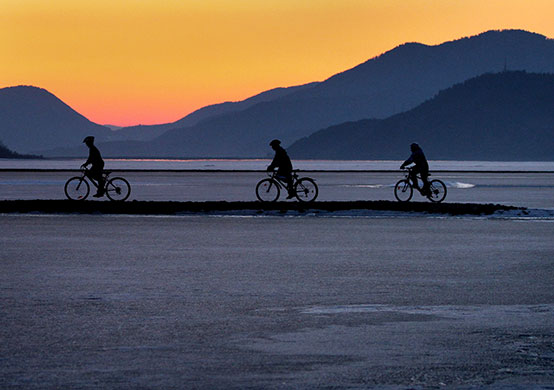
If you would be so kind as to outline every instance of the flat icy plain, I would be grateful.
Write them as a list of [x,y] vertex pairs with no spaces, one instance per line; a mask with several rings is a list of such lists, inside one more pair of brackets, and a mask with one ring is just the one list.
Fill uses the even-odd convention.
[[[122,171],[113,173],[112,176],[122,176],[128,179],[132,188],[130,200],[154,201],[256,201],[255,191],[256,183],[267,175],[263,172],[172,172]],[[554,208],[554,173],[544,172],[539,173],[525,172],[516,173],[484,172],[462,172],[458,173],[438,172],[431,177],[443,180],[447,186],[448,193],[445,202],[493,203],[532,208]],[[395,183],[404,176],[399,172],[308,172],[303,174],[314,178],[319,186],[319,200],[324,201],[381,200],[395,200],[393,192]],[[77,172],[60,171],[48,172],[23,172],[5,171],[0,173],[0,199],[64,199],[64,185],[67,179],[77,174]],[[418,194],[414,194],[413,201],[427,201]],[[280,199],[284,201],[284,193]]]
[[[440,388],[479,389],[545,389],[554,387],[554,240],[553,219],[498,219],[482,217],[416,217],[180,216],[36,215],[0,215],[0,389],[154,389],[417,389]],[[259,175],[250,175],[236,186],[242,190],[246,180],[255,182]],[[350,182],[335,180],[335,190]],[[143,176],[129,177],[141,189],[140,180]]]

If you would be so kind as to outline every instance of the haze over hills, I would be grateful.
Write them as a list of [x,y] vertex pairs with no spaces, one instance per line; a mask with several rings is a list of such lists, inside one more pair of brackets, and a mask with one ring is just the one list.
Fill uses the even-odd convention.
[[3,145],[0,141],[0,158],[19,159],[31,159],[42,158],[42,156],[32,155],[26,155],[20,154],[9,149]]
[[239,102],[227,102],[206,106],[199,109],[179,120],[173,123],[154,125],[142,125],[123,127],[111,136],[111,139],[115,141],[130,140],[146,141],[151,140],[159,136],[168,130],[178,128],[190,127],[205,119],[233,112],[244,110],[256,104],[263,102],[270,101],[301,90],[315,86],[316,82],[303,85],[283,88],[275,88],[256,95]]
[[86,135],[95,135],[100,141],[108,140],[111,133],[109,129],[94,123],[72,109],[51,93],[43,89],[29,86],[20,86],[0,89],[0,139],[9,149],[27,153],[38,150],[42,150],[62,146],[78,146]]
[[554,153],[554,74],[541,74],[521,72],[503,72],[495,74],[486,74],[469,80],[442,91],[430,100],[409,111],[380,120],[364,120],[346,123],[324,129],[294,143],[288,150],[293,158],[319,159],[403,159],[409,157],[409,143],[420,142],[428,158],[438,160],[552,160]]
[[[413,43],[405,44],[324,81],[287,89],[271,90],[241,102],[208,106],[172,124],[127,128],[108,133],[107,137],[118,142],[99,142],[103,155],[114,157],[260,157],[270,152],[267,145],[269,139],[280,138],[286,146],[323,128],[349,121],[371,118],[383,118],[412,108],[430,98],[440,90],[487,72],[498,72],[505,68],[541,72],[554,73],[554,41],[541,35],[518,30],[491,31],[475,36],[432,46]],[[82,156],[81,136],[73,147],[65,147],[66,143],[58,143],[56,149],[48,145],[36,149],[27,147],[19,150],[36,152],[49,156]],[[147,142],[140,142],[160,133],[159,137]],[[6,111],[0,103],[0,112]]]
[[263,156],[268,153],[268,139],[279,138],[287,145],[322,128],[348,121],[370,118],[382,118],[414,107],[438,92],[455,84],[484,73],[501,71],[505,66],[509,69],[521,69],[534,72],[554,72],[554,41],[540,35],[517,30],[493,31],[435,46],[416,44],[405,44],[314,86],[271,101],[259,103],[243,110],[204,120],[191,127],[169,130],[146,146],[108,145],[104,146],[110,155],[143,156],[222,157],[250,157]]

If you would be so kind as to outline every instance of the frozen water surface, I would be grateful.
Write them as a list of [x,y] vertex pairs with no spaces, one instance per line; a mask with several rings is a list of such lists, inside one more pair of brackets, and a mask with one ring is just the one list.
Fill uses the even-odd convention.
[[[255,190],[257,182],[267,176],[264,172],[150,172],[124,171],[111,174],[124,176],[130,183],[132,188],[130,200],[191,201],[256,201]],[[445,202],[494,203],[535,208],[554,209],[554,172],[527,172],[513,173],[467,172],[451,173],[445,172],[432,175],[444,181],[448,191]],[[319,200],[325,201],[374,200],[395,200],[393,192],[395,183],[404,177],[400,172],[310,172],[304,174],[315,179],[319,187]],[[64,186],[67,179],[74,176],[76,172],[11,172],[0,172],[0,199],[65,199]],[[416,193],[412,201],[427,201]]]
[[553,353],[554,337],[554,222],[543,223],[536,219],[372,217],[280,217],[180,216],[174,217],[50,215],[0,215],[0,389],[27,389],[158,388],[169,389],[417,389],[440,388],[477,389],[545,389],[554,387]]
[[[434,173],[448,185],[447,202],[499,203],[532,208],[527,214],[512,212],[486,217],[444,217],[386,212],[340,213],[298,216],[211,215],[201,216],[0,215],[0,389],[120,389],[124,388],[203,389],[416,389],[439,388],[478,389],[546,389],[554,387],[554,218],[554,163],[432,162],[433,169],[461,171]],[[132,183],[131,199],[189,201],[222,200],[255,200],[254,185],[266,174],[239,170],[263,170],[268,160],[107,160],[107,169],[134,170],[118,172]],[[403,176],[395,170],[399,162],[315,162],[296,163],[298,168],[328,171],[307,173],[320,185],[320,200],[393,200],[393,184]],[[59,171],[0,171],[0,199],[62,199],[64,182],[75,173]],[[81,160],[18,161],[0,160],[0,169],[73,169]],[[167,169],[199,169],[174,173]],[[139,169],[163,169],[151,173]]]
[[[126,170],[130,169],[141,170],[264,170],[270,163],[272,159],[106,159],[106,169]],[[430,161],[431,168],[435,170],[474,171],[531,171],[554,172],[554,161],[529,161],[525,162],[519,161],[508,162],[488,161]],[[404,160],[393,161],[381,160],[298,160],[291,156],[296,169],[305,170],[342,171],[396,170]],[[86,160],[87,150],[83,146],[83,154],[81,159],[0,159],[0,169],[77,169]]]
[[[215,201],[255,201],[255,187],[258,181],[266,177],[264,170],[270,161],[265,159],[235,160],[221,160],[215,159],[197,160],[107,159],[106,169],[115,171],[111,176],[120,175],[128,179],[132,187],[130,200]],[[447,202],[495,203],[542,209],[554,209],[554,162],[490,162],[468,161],[431,161],[432,177],[443,180],[448,188]],[[305,171],[299,175],[313,177],[320,187],[318,200],[394,200],[393,190],[396,182],[404,177],[398,170],[399,161],[295,161],[295,167]],[[67,179],[77,174],[75,170],[83,161],[79,159],[53,160],[20,160],[0,159],[0,199],[65,199],[63,188]],[[426,200],[416,193],[412,201]]]

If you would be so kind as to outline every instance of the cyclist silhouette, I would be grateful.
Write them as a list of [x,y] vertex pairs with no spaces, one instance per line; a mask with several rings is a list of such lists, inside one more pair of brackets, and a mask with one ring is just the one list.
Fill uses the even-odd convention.
[[287,188],[288,194],[287,199],[291,199],[295,196],[293,186],[292,169],[292,164],[290,159],[285,149],[280,145],[281,141],[277,139],[273,139],[269,144],[275,152],[274,158],[271,164],[267,167],[267,171],[271,171],[278,167],[277,176],[287,183]]
[[83,141],[89,149],[89,155],[87,161],[80,167],[84,168],[91,163],[91,167],[88,171],[87,175],[98,182],[98,190],[94,197],[102,197],[104,194],[104,181],[103,174],[104,162],[98,149],[94,144],[94,136],[87,136]]
[[[410,171],[410,178],[413,183],[414,187],[420,191],[424,195],[429,192],[429,184],[428,180],[429,172],[429,166],[426,158],[421,147],[416,143],[412,143],[410,147],[411,151],[411,155],[400,167],[400,169],[404,169],[404,167],[411,164],[415,164],[414,168]],[[423,188],[420,190],[417,179],[417,174],[420,173],[423,183]]]

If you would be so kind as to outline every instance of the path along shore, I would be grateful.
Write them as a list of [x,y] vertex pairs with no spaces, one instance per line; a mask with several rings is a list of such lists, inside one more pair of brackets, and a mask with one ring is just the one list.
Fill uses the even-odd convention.
[[5,200],[0,202],[0,213],[63,213],[96,214],[158,215],[175,215],[193,213],[240,213],[249,212],[254,214],[275,213],[301,213],[360,211],[379,211],[410,212],[455,215],[489,215],[499,211],[524,210],[524,208],[497,204],[460,203],[448,203],[410,202],[402,203],[394,201],[327,201],[307,203],[293,202],[278,202],[264,203],[255,201],[239,202],[214,201],[198,202],[157,201],[134,201],[122,202],[98,201],[41,200]]

